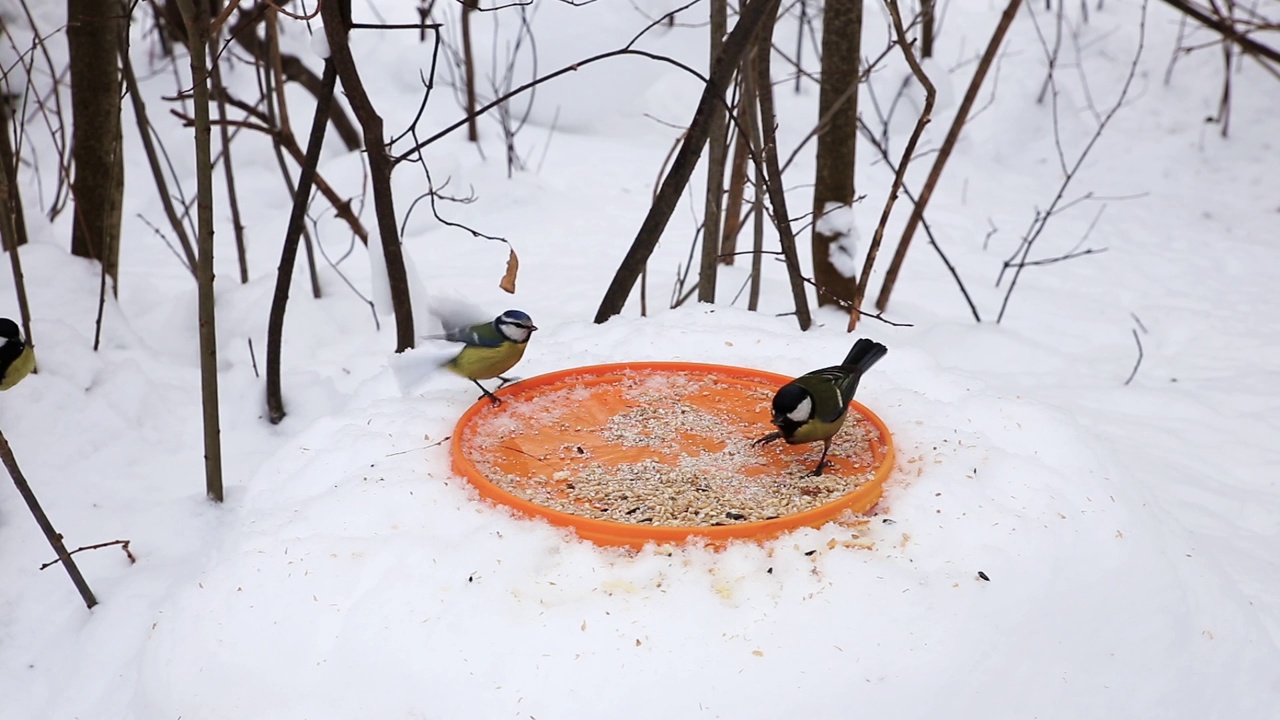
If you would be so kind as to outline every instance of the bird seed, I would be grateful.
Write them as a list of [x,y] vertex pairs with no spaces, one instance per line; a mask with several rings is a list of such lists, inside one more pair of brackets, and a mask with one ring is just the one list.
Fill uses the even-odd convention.
[[[604,385],[580,386],[544,394],[487,411],[464,442],[464,451],[489,480],[507,491],[546,508],[585,517],[628,524],[689,527],[727,525],[761,521],[796,514],[835,501],[869,481],[875,473],[870,441],[878,431],[853,411],[831,446],[829,460],[833,463],[822,476],[809,476],[821,453],[821,442],[808,445],[805,452],[787,451],[782,440],[767,446],[754,446],[751,441],[773,430],[769,420],[773,388],[751,387],[750,394],[759,403],[748,418],[717,406],[714,399],[728,381],[712,375],[628,370]],[[528,474],[504,471],[497,459],[505,449],[532,460]],[[608,416],[584,412],[599,392],[622,405]]]

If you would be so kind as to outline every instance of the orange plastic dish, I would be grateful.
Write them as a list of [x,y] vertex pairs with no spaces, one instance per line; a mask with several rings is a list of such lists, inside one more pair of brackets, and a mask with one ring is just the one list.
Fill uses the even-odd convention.
[[[838,499],[805,511],[767,520],[710,526],[669,526],[624,523],[582,516],[541,505],[508,491],[489,479],[479,467],[494,467],[532,483],[551,483],[556,471],[569,467],[551,450],[570,444],[613,466],[650,459],[673,461],[684,449],[696,452],[725,444],[723,439],[681,433],[681,447],[627,447],[607,440],[600,431],[611,417],[629,406],[617,384],[644,374],[714,378],[716,392],[683,398],[685,402],[744,420],[739,427],[725,427],[726,433],[757,437],[771,431],[767,402],[760,400],[764,389],[768,395],[792,378],[747,368],[683,362],[637,362],[573,368],[526,379],[495,392],[505,402],[495,407],[484,397],[471,406],[458,421],[451,443],[452,470],[473,484],[483,497],[527,515],[573,529],[580,537],[602,545],[642,547],[648,543],[679,543],[697,537],[714,544],[737,539],[761,541],[801,527],[818,527],[847,513],[864,514],[877,504],[893,465],[894,450],[889,430],[877,416],[854,400],[844,432],[856,422],[865,424],[873,462],[870,468],[832,453],[828,473],[873,471],[870,479]],[[782,471],[798,453],[815,455],[821,444],[790,446],[775,444],[783,449],[773,464],[744,471],[744,475]],[[535,400],[570,390],[572,402],[557,401],[555,408],[559,423],[547,423],[547,415],[529,411]],[[510,436],[500,444],[478,449],[483,427],[502,422]]]

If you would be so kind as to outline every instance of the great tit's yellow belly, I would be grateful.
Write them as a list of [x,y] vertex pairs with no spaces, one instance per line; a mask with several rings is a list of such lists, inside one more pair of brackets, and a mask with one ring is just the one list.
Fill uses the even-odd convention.
[[23,351],[8,367],[3,370],[3,374],[0,378],[0,391],[5,391],[11,388],[26,377],[35,368],[35,358],[33,348],[28,344]]
[[843,414],[833,422],[827,423],[817,420],[813,420],[797,429],[791,436],[784,439],[790,444],[802,444],[826,440],[834,436],[842,427],[848,414]]
[[527,344],[508,342],[496,347],[467,346],[452,360],[446,365],[454,372],[465,377],[477,380],[494,378],[506,372],[519,362],[523,355]]

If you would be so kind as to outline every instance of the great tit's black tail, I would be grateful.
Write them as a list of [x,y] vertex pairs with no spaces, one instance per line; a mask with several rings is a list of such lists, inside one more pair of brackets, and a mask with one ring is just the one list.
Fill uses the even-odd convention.
[[866,338],[861,338],[854,345],[840,366],[846,369],[857,376],[861,376],[887,354],[888,350],[885,346]]

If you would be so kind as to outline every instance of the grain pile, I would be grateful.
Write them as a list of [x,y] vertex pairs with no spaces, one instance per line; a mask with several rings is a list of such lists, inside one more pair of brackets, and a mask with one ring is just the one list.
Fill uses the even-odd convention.
[[[831,448],[832,466],[820,477],[807,477],[820,455],[820,442],[799,453],[780,442],[754,448],[750,441],[774,429],[767,423],[773,388],[749,386],[749,406],[720,407],[715,400],[731,382],[711,375],[634,370],[622,373],[603,384],[565,389],[507,403],[487,413],[464,443],[465,451],[490,481],[514,494],[548,508],[586,517],[623,523],[688,527],[745,523],[796,514],[833,501],[867,482],[873,474],[868,434],[877,431],[853,413]],[[529,457],[531,472],[519,474],[504,471],[492,457],[506,450]],[[608,411],[591,411],[603,399],[607,400]],[[542,448],[538,453],[526,452],[525,447]]]

